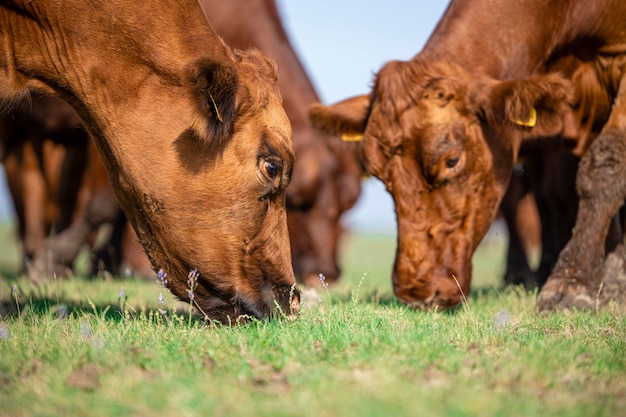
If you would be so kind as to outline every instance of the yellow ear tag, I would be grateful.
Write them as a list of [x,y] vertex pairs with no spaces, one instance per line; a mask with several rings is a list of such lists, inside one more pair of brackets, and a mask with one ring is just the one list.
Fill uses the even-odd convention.
[[341,139],[342,141],[349,142],[358,142],[362,140],[363,135],[361,134],[351,134],[345,133],[347,134],[342,134]]
[[531,107],[529,111],[528,118],[525,120],[514,120],[513,122],[518,125],[526,127],[533,127],[536,125],[537,119],[537,113],[535,108]]

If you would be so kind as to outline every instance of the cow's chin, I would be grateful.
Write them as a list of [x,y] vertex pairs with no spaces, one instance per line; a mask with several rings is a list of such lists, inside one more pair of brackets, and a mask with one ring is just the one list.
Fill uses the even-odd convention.
[[396,271],[394,269],[393,278],[393,289],[396,296],[402,303],[419,310],[444,310],[457,305],[464,300],[466,294],[462,291],[461,286],[456,274],[452,274],[449,276],[438,276],[430,275],[419,277],[412,279],[399,279]]
[[267,286],[257,293],[249,294],[237,292],[231,295],[223,294],[219,296],[213,295],[209,296],[200,294],[195,298],[194,303],[201,314],[206,315],[211,322],[218,322],[225,325],[239,324],[255,320],[260,320],[276,318],[285,318],[289,320],[296,320],[300,310],[300,293],[296,286]]

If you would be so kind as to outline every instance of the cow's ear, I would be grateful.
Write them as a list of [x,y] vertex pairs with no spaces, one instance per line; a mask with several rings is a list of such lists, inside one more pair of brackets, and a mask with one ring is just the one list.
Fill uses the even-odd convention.
[[201,138],[212,148],[220,148],[230,136],[236,115],[238,80],[236,69],[229,63],[217,61],[210,59],[204,59],[198,61],[191,66],[189,72],[189,80],[191,84],[191,92],[199,113],[201,120],[196,127]]
[[370,96],[364,95],[347,99],[332,105],[312,104],[309,109],[309,116],[313,126],[318,129],[333,135],[341,136],[344,141],[359,141],[365,130],[370,107]]
[[514,129],[521,134],[523,139],[557,136],[561,134],[565,128],[564,123],[566,116],[571,110],[571,104],[573,100],[573,87],[568,80],[557,74],[550,74],[527,79],[496,82],[492,87],[485,112],[490,123],[505,129]]

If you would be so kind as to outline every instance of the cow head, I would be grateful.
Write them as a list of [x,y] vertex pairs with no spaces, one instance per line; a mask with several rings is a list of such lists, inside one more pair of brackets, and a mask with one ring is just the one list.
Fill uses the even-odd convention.
[[383,182],[394,200],[398,226],[398,244],[393,272],[393,290],[400,300],[412,306],[422,308],[445,308],[457,304],[470,290],[472,254],[489,227],[506,188],[521,141],[533,137],[551,136],[560,132],[570,96],[569,84],[557,75],[540,76],[524,80],[498,81],[473,74],[451,63],[418,58],[410,62],[390,62],[379,72],[371,95],[353,98],[332,106],[313,106],[309,112],[313,123],[320,128],[351,135],[363,135],[361,145],[366,169]]
[[170,1],[154,0],[147,9],[135,1],[113,0],[96,4],[82,0],[66,0],[61,9],[54,1],[42,1],[35,7],[28,1],[17,1],[1,6],[0,59],[0,99],[5,101],[35,89],[60,95],[74,107],[93,136],[121,206],[133,226],[155,270],[162,269],[168,274],[168,288],[181,299],[192,303],[213,319],[229,322],[245,315],[260,318],[271,316],[279,307],[286,315],[299,311],[299,295],[292,270],[285,210],[285,191],[290,179],[294,157],[291,129],[276,84],[276,66],[258,51],[232,52],[212,30],[195,0],[180,0],[174,8]]
[[[292,135],[276,84],[276,69],[274,64],[257,51],[235,53],[236,64],[211,60],[201,60],[191,65],[188,72],[189,87],[198,114],[191,128],[182,132],[171,144],[173,153],[159,163],[163,178],[165,187],[154,187],[150,194],[144,194],[142,211],[145,221],[139,220],[139,237],[153,264],[167,272],[195,269],[200,273],[195,289],[194,302],[212,318],[231,320],[243,315],[261,318],[270,316],[278,307],[286,314],[297,312],[299,297],[292,268],[285,208],[286,188],[290,181],[294,159]],[[170,289],[181,298],[189,300],[189,284],[186,280],[170,281]]]

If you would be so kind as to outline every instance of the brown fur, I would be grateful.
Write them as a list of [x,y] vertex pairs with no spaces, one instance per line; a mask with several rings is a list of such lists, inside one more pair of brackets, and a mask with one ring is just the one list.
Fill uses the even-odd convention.
[[[274,314],[276,301],[285,313],[297,312],[299,299],[290,259],[284,200],[286,181],[273,188],[271,195],[263,194],[274,178],[266,169],[268,159],[278,166],[280,178],[288,178],[293,158],[291,130],[266,60],[255,53],[236,55],[214,34],[195,1],[153,1],[148,9],[132,1],[114,0],[94,6],[81,0],[64,1],[62,14],[53,2],[14,2],[0,6],[2,54],[0,60],[0,97],[8,101],[30,89],[59,94],[74,107],[94,137],[120,203],[135,230],[155,269],[163,268],[169,275],[169,289],[181,299],[189,301],[187,274],[193,267],[200,275],[193,302],[212,319],[231,321],[243,313],[262,318]],[[226,90],[236,95],[236,117],[230,121],[230,94],[217,94],[215,109],[225,108],[228,139],[209,137],[219,131],[207,128],[217,117],[200,104],[206,97],[198,98],[198,90],[191,86],[189,67],[202,66],[191,73],[205,76],[207,87],[225,78],[206,79],[217,70],[207,62],[219,62],[218,74],[227,67],[236,71],[237,81]],[[205,145],[214,139],[223,142],[218,159]]]
[[[362,145],[367,169],[382,180],[394,198],[398,223],[398,247],[393,277],[395,294],[403,301],[417,307],[446,307],[457,304],[469,290],[471,278],[471,255],[487,230],[505,190],[522,143],[531,139],[559,136],[575,140],[591,125],[599,127],[599,134],[583,158],[577,180],[581,203],[574,234],[560,257],[537,305],[542,309],[589,306],[601,279],[605,235],[611,218],[626,198],[623,145],[626,139],[621,95],[624,55],[626,6],[617,0],[597,1],[592,9],[587,2],[570,0],[552,1],[534,0],[490,2],[488,7],[475,0],[453,0],[422,52],[407,63],[389,63],[378,73],[372,93],[359,101],[352,111],[345,102],[337,112],[333,107],[313,107],[311,115],[315,124],[329,128],[365,126]],[[532,107],[538,112],[536,126],[519,126],[515,121],[527,119]],[[607,98],[615,101],[610,116],[598,104]],[[362,102],[369,98],[370,106],[364,111]],[[578,121],[572,120],[572,112],[577,110]],[[562,74],[550,74],[551,66]],[[485,36],[484,27],[490,27],[490,34]]]

